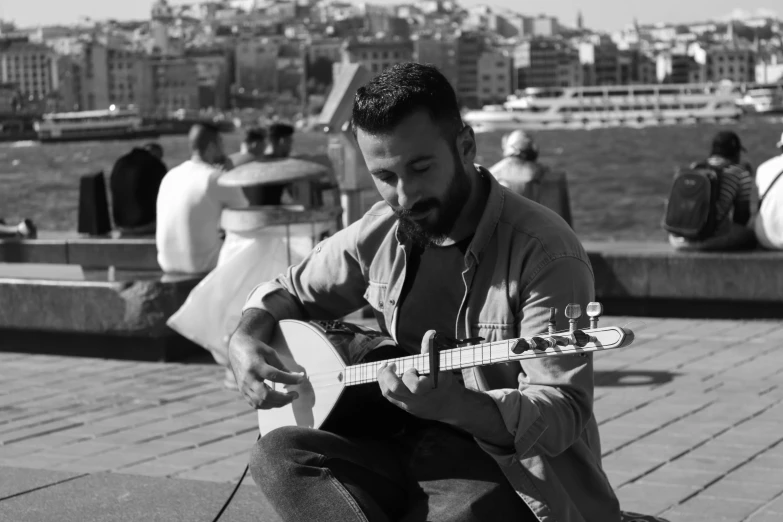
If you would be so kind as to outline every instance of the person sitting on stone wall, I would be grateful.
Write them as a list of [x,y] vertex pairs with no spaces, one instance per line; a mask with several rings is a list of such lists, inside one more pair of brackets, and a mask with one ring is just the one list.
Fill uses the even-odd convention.
[[233,168],[255,161],[263,161],[266,156],[266,140],[267,134],[265,129],[260,127],[252,127],[247,129],[243,140],[240,146],[240,151],[229,156]]
[[565,173],[553,170],[538,161],[539,149],[532,136],[518,129],[503,137],[502,146],[504,158],[489,169],[496,178],[500,184],[525,197],[543,205],[558,213],[568,224],[573,227],[569,196]]
[[[294,126],[280,122],[276,122],[269,125],[268,132],[268,143],[266,151],[266,158],[274,160],[288,158],[291,153],[293,142]],[[254,203],[262,205],[279,205],[292,203],[292,199],[290,195],[290,183],[279,183],[277,184],[265,184],[262,188],[262,196],[259,201]]]
[[222,244],[220,221],[223,209],[247,207],[248,203],[240,188],[219,186],[217,182],[222,173],[226,161],[221,136],[217,127],[211,124],[201,123],[193,126],[188,137],[192,154],[191,159],[168,172],[161,183],[157,201],[157,224],[156,239],[159,266],[166,272],[195,273],[207,273],[216,266]]
[[151,235],[155,233],[156,221],[156,202],[160,185],[168,169],[163,161],[163,149],[158,143],[149,143],[141,147],[136,147],[115,162],[110,177],[109,186],[112,204],[112,213],[115,226],[123,237]]
[[[732,131],[720,131],[713,138],[709,157],[706,162],[692,164],[690,170],[706,167],[717,173],[717,198],[711,211],[715,215],[708,236],[696,239],[669,232],[669,242],[676,250],[695,251],[722,251],[752,249],[756,244],[755,233],[748,227],[751,216],[751,197],[753,182],[751,174],[746,170],[741,162],[741,154],[745,150],[737,134]],[[670,195],[670,207],[672,195]]]
[[758,200],[755,206],[757,213],[754,219],[754,231],[760,246],[768,249],[783,250],[783,178],[783,138],[782,134],[776,146],[781,153],[760,165],[756,172],[755,183]]

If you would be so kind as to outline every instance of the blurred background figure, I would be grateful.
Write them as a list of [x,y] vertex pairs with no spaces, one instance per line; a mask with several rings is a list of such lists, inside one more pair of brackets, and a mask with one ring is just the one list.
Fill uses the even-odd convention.
[[783,179],[783,133],[776,145],[780,154],[768,160],[759,166],[755,178],[755,194],[758,198],[755,207],[757,212],[753,224],[755,234],[760,245],[767,249],[783,250]]
[[112,205],[112,215],[115,227],[122,237],[153,235],[156,227],[156,203],[161,183],[168,169],[163,161],[163,149],[158,143],[149,143],[141,147],[136,147],[116,161],[111,172],[109,187]]
[[270,125],[268,131],[268,138],[269,142],[266,153],[268,157],[275,158],[285,158],[290,156],[293,144],[294,127],[288,124],[276,122]]
[[[676,176],[669,198],[663,227],[669,231],[669,242],[676,250],[705,251],[717,251],[746,250],[754,248],[757,244],[754,232],[749,226],[751,215],[751,204],[753,179],[742,160],[742,153],[746,151],[738,135],[732,131],[725,130],[717,132],[712,140],[710,153],[706,161],[693,163],[688,169],[684,169],[685,174],[705,170],[714,172],[713,181],[709,186],[701,185],[706,190],[711,190],[717,197],[710,200],[712,204],[699,206],[687,202],[700,194],[692,188],[690,180],[683,177],[683,184],[679,184]],[[690,221],[698,222],[697,213],[707,210],[711,216],[707,221],[699,237],[684,236],[682,231],[676,233],[671,230],[672,224],[686,223]],[[678,204],[681,200],[689,204]]]
[[226,208],[240,208],[249,205],[240,188],[219,186],[217,181],[224,171],[222,169],[226,162],[221,135],[217,127],[211,124],[201,123],[193,126],[188,137],[192,155],[190,159],[168,172],[161,183],[157,201],[157,220],[156,243],[158,254],[158,263],[165,272],[204,273],[211,271],[216,266],[223,240],[220,228],[221,212]]
[[570,201],[565,173],[553,170],[538,161],[539,149],[532,136],[520,130],[516,130],[502,138],[501,145],[503,152],[503,159],[488,169],[496,178],[500,184],[521,195],[545,206],[559,214],[573,228]]
[[255,161],[262,161],[265,159],[266,145],[266,130],[260,127],[251,127],[246,132],[243,140],[240,146],[240,151],[231,155],[229,158],[233,167],[235,167]]

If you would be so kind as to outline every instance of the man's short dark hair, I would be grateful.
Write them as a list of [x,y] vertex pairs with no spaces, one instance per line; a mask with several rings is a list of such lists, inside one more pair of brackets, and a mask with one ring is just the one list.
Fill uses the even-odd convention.
[[262,142],[266,140],[266,130],[260,127],[250,127],[245,133],[244,140],[243,138],[244,143],[248,144]]
[[220,132],[217,126],[208,122],[203,122],[192,125],[189,135],[189,142],[191,150],[203,153],[207,149],[209,145],[217,142]]
[[293,126],[285,123],[276,122],[269,126],[268,134],[270,141],[275,141],[282,138],[288,137],[293,135],[295,130]]
[[386,69],[372,80],[358,89],[354,99],[351,126],[354,136],[359,128],[370,135],[389,134],[402,120],[418,110],[426,110],[441,129],[444,138],[452,142],[463,127],[460,109],[454,89],[444,75],[433,65],[408,62],[398,64]]
[[711,146],[711,154],[725,158],[734,158],[739,156],[741,152],[745,150],[738,135],[732,131],[720,131],[713,138]]
[[158,143],[154,142],[148,142],[142,147],[146,150],[161,157],[163,156],[163,150],[162,146]]

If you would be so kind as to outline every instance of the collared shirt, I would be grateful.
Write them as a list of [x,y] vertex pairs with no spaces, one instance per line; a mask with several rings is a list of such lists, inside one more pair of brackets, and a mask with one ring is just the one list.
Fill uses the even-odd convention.
[[754,230],[760,244],[768,249],[783,249],[783,178],[779,179],[774,185],[770,186],[775,178],[783,171],[783,155],[779,155],[765,162],[758,167],[755,180],[758,197],[764,198],[754,221]]
[[213,166],[199,161],[188,160],[167,173],[160,186],[157,201],[157,219],[156,242],[158,263],[165,272],[201,273],[215,269],[223,242],[219,231],[221,214],[224,208],[239,208],[247,206],[248,202],[239,188],[218,186],[218,178],[224,173]]
[[[516,492],[542,522],[617,522],[620,518],[618,501],[603,470],[597,424],[593,414],[593,363],[590,355],[540,358],[463,370],[465,386],[486,393],[493,399],[514,442],[514,447],[498,447],[477,438],[478,444],[496,460]],[[491,183],[486,207],[465,255],[461,284],[463,296],[454,335],[461,338],[479,336],[490,342],[546,332],[549,307],[558,308],[558,330],[568,327],[562,312],[568,303],[586,304],[594,299],[594,278],[586,252],[568,225],[555,213],[502,187],[485,168],[480,171]],[[262,308],[276,319],[320,320],[341,318],[369,303],[373,307],[383,332],[397,339],[398,300],[403,286],[411,246],[401,241],[394,212],[384,203],[377,204],[357,222],[320,243],[308,257],[275,280],[258,286],[249,296],[244,309]],[[348,364],[359,361],[365,353],[350,353]]]

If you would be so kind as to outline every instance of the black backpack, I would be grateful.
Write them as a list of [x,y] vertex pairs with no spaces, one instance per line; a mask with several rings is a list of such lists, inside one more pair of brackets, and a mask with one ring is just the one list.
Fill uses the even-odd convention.
[[714,231],[717,225],[716,214],[716,205],[719,197],[722,168],[704,163],[695,163],[686,168],[678,168],[675,174],[668,201],[662,225],[665,230],[677,236],[692,240],[699,240],[709,237]]

